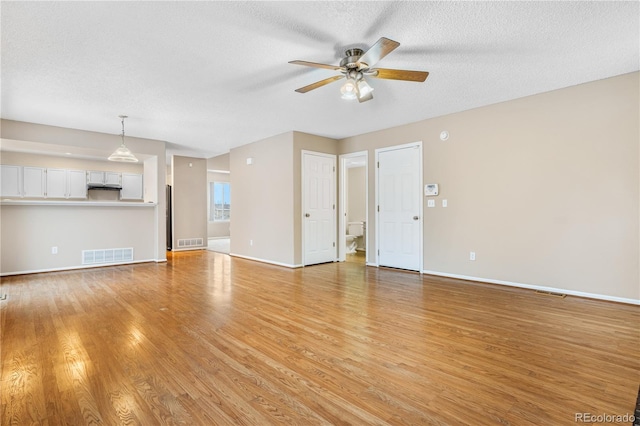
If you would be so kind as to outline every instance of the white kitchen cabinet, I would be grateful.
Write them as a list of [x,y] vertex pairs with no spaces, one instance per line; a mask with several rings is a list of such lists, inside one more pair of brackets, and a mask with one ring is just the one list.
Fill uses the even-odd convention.
[[46,194],[47,198],[66,198],[83,199],[87,198],[87,193],[86,176],[85,171],[79,170],[55,169],[47,168],[46,180],[47,184],[46,189]]
[[104,183],[104,172],[102,171],[87,171],[87,176],[86,180],[88,185],[103,185]]
[[45,194],[46,181],[45,178],[45,168],[24,166],[23,169],[23,197],[36,198],[44,198]]
[[0,165],[0,196],[5,197],[22,197],[22,167],[13,165]]
[[117,187],[121,186],[121,173],[117,172],[91,171],[87,171],[87,184],[97,186],[104,186]]
[[120,200],[143,200],[143,175],[141,174],[122,173],[122,188],[120,196]]
[[84,170],[67,170],[67,197],[71,199],[87,199],[87,189],[86,174]]
[[121,186],[122,184],[121,173],[115,172],[105,172],[104,183],[107,186]]
[[48,168],[46,175],[46,194],[47,198],[67,198],[67,170],[63,169],[58,169]]

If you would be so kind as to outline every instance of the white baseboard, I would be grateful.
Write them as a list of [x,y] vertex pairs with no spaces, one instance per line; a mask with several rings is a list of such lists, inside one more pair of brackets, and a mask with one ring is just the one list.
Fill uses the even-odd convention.
[[173,248],[172,251],[175,252],[189,251],[202,250],[206,250],[207,248],[207,246],[197,246],[199,247],[180,248]]
[[299,265],[289,264],[273,261],[249,256],[241,255],[233,253],[230,253],[230,256],[241,258],[249,260],[281,266],[289,268],[299,268],[305,266],[300,264]]
[[52,268],[33,270],[18,271],[8,272],[1,272],[0,276],[4,276],[21,275],[51,272],[86,269],[125,265],[143,263],[156,262],[159,260],[153,259],[149,259],[145,260],[141,260],[125,262],[117,263],[110,263],[89,265],[73,266],[64,267],[56,268]]
[[208,240],[212,240],[225,239],[230,239],[230,236],[219,236],[217,237],[208,237]]
[[454,274],[440,272],[436,271],[425,270],[421,272],[425,274],[478,282],[502,285],[521,288],[543,291],[547,292],[558,293],[581,297],[615,302],[636,305],[640,305],[640,300],[599,294],[589,293],[578,291],[552,287],[541,286],[507,281],[483,278]]
[[367,262],[366,265],[367,266],[378,267],[380,266],[376,263],[371,262]]

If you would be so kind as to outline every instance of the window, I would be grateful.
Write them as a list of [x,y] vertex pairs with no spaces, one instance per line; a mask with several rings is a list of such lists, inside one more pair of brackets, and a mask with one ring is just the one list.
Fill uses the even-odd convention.
[[230,220],[230,184],[225,182],[209,182],[209,197],[210,201],[209,208],[209,221],[226,221]]

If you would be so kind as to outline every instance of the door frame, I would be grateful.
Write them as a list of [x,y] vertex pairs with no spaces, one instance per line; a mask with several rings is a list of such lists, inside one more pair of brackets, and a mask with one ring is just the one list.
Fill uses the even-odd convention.
[[[346,239],[342,237],[346,236],[346,218],[347,190],[346,186],[348,182],[346,177],[348,168],[346,166],[347,160],[356,157],[365,157],[365,219],[366,223],[365,230],[365,244],[368,245],[369,239],[369,179],[368,175],[369,163],[369,158],[368,151],[353,152],[355,153],[343,154],[339,156],[340,171],[339,176],[339,190],[340,198],[338,216],[339,227],[338,232],[338,261],[343,263],[346,259]],[[366,258],[365,263],[369,265],[369,250],[367,248],[365,251]]]
[[[306,154],[330,158],[332,158],[334,162],[333,181],[333,205],[336,206],[337,197],[336,178],[337,155],[307,150],[301,150],[301,206],[300,210],[301,230],[301,252],[302,267],[307,266],[306,261],[306,247],[305,242],[306,224],[305,219],[306,195],[306,187],[305,182],[306,177],[305,168],[305,156]],[[337,238],[337,232],[336,219],[337,209],[334,208],[334,211],[332,223],[332,231],[334,235],[334,239]],[[338,244],[336,243],[333,252],[333,261],[337,261],[337,248]]]
[[379,204],[379,193],[380,189],[379,182],[379,153],[384,152],[417,147],[420,160],[418,163],[418,194],[420,199],[419,206],[419,245],[418,243],[419,256],[418,273],[423,274],[424,232],[424,227],[423,223],[424,213],[424,203],[422,195],[423,179],[423,169],[422,140],[410,143],[397,145],[376,149],[375,152],[375,216],[376,220],[375,227],[376,242],[375,247],[375,262],[376,266],[380,266],[379,258],[380,240],[380,222],[379,217],[380,213],[378,208]]

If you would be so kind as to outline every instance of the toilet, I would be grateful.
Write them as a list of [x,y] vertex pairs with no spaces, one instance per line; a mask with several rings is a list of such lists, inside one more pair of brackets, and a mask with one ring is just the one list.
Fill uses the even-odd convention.
[[356,252],[357,244],[357,238],[364,236],[364,222],[349,222],[347,227],[346,244],[346,252],[351,254]]

